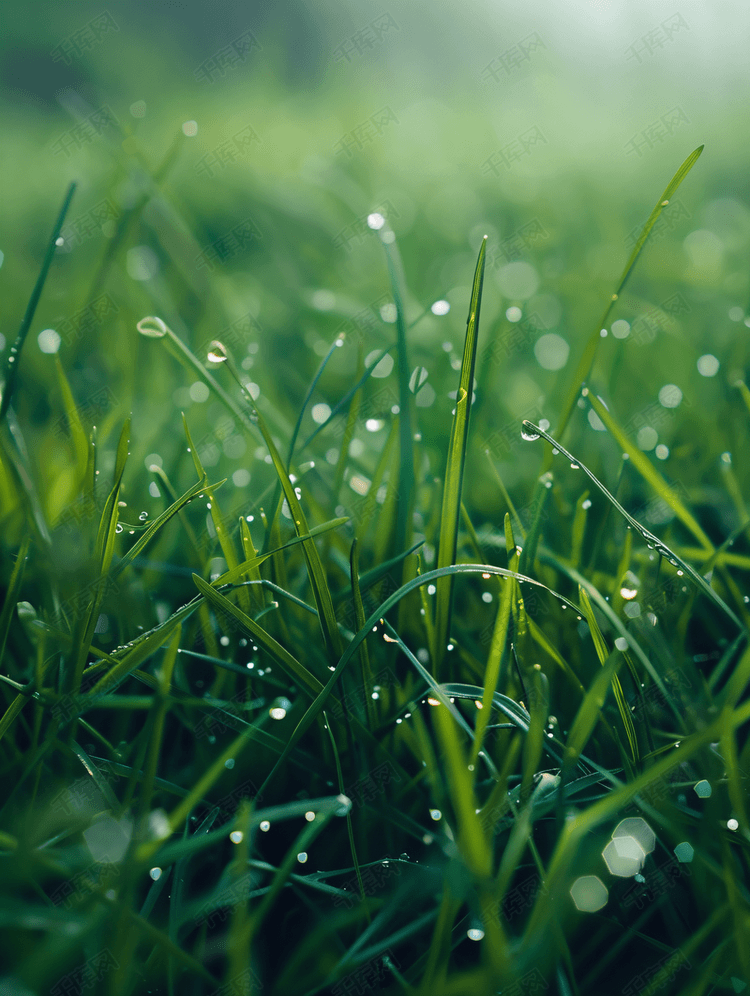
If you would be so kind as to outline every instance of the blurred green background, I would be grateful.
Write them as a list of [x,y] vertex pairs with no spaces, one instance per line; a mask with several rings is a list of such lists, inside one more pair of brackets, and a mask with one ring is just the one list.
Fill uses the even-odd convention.
[[[706,527],[722,538],[738,521],[738,510],[716,489],[723,453],[742,453],[748,442],[741,395],[732,387],[745,371],[750,217],[745,131],[747,7],[730,3],[683,7],[649,3],[537,4],[522,13],[509,4],[394,3],[302,3],[263,5],[179,3],[47,4],[6,6],[2,37],[0,277],[3,355],[7,357],[68,183],[79,183],[59,249],[21,361],[16,409],[53,525],[76,493],[70,474],[71,452],[52,355],[57,349],[87,430],[97,424],[104,472],[124,416],[133,413],[127,502],[151,513],[163,500],[146,467],[159,461],[181,490],[195,479],[179,416],[184,410],[212,479],[229,478],[222,501],[228,513],[251,513],[274,478],[261,446],[254,454],[215,400],[154,340],[139,336],[135,324],[146,315],[160,315],[195,351],[242,319],[234,351],[279,439],[287,440],[322,355],[348,329],[310,401],[299,439],[304,440],[353,382],[360,341],[367,359],[396,338],[384,248],[364,220],[377,211],[394,231],[404,270],[410,367],[427,369],[414,405],[424,478],[443,475],[472,275],[482,234],[489,237],[466,495],[478,518],[503,522],[495,484],[482,450],[487,446],[518,506],[528,502],[539,465],[540,449],[522,443],[517,427],[523,416],[555,424],[577,360],[619,278],[638,231],[678,165],[701,143],[706,148],[658,226],[612,316],[590,383],[668,478],[711,507]],[[568,445],[611,481],[621,455],[593,416],[574,414]],[[371,473],[391,421],[385,392],[363,411],[372,418],[353,443],[347,476]],[[340,437],[329,426],[298,456],[325,464]],[[396,372],[385,365],[367,390],[396,389]],[[636,479],[623,484],[632,509],[650,498]],[[6,519],[6,541],[17,541],[21,515]],[[105,294],[106,314],[92,315],[91,302]],[[451,305],[445,315],[429,310],[439,300]]]

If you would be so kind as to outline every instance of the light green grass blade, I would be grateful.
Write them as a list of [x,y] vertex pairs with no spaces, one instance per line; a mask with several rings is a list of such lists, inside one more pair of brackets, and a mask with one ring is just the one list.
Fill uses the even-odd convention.
[[[619,297],[652,230],[663,210],[703,151],[702,144],[688,156],[679,168],[657,202],[648,219],[625,266],[615,292],[608,303],[601,318],[592,333],[571,379],[571,385],[562,410],[560,422],[555,434],[558,438],[562,437],[576,403],[581,386],[588,377],[601,341],[600,330],[605,327],[612,309]],[[551,463],[552,453],[546,459],[546,470]]]
[[[456,560],[462,489],[468,438],[478,338],[478,333],[487,241],[485,235],[480,248],[473,282],[455,412],[453,420],[443,492],[438,547],[437,567],[442,568],[454,564]],[[436,587],[435,607],[434,644],[432,651],[433,666],[436,677],[440,675],[449,635],[452,613],[453,575],[442,576]]]
[[622,450],[628,454],[631,463],[641,475],[651,486],[659,497],[667,504],[707,551],[714,552],[714,546],[697,521],[670,487],[645,454],[629,440],[610,412],[592,392],[584,389],[583,394]]
[[606,488],[580,460],[574,457],[552,437],[539,427],[528,421],[523,421],[529,435],[541,435],[571,462],[579,467],[630,524],[657,553],[668,560],[675,566],[679,566],[709,598],[726,613],[740,630],[745,629],[741,621],[700,574],[662,541],[630,516],[611,493]]
[[30,298],[16,339],[9,352],[6,363],[4,381],[0,403],[0,422],[2,422],[9,408],[16,385],[21,354],[43,290],[56,250],[56,243],[62,229],[66,215],[76,189],[77,184],[73,182],[69,187],[49,241],[40,272]]
[[59,353],[55,353],[54,360],[57,378],[63,401],[63,406],[70,430],[75,458],[76,482],[80,482],[85,475],[88,463],[89,445],[71,389],[60,359]]
[[[633,761],[637,763],[639,759],[639,751],[635,727],[618,675],[613,674],[612,685],[615,697],[630,748]],[[609,649],[596,620],[591,603],[584,588],[579,586],[579,596],[600,663],[603,667],[610,654]]]

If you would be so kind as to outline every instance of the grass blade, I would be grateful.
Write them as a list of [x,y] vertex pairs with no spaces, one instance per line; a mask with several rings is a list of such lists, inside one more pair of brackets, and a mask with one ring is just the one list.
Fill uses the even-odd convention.
[[18,335],[9,353],[5,371],[4,384],[0,401],[0,423],[6,415],[15,389],[21,353],[38,305],[56,250],[56,243],[62,229],[66,215],[77,186],[74,181],[69,187],[49,241],[40,272],[23,317]]
[[710,599],[725,612],[740,630],[744,631],[745,627],[741,621],[717,593],[697,571],[668,547],[657,537],[630,516],[609,491],[581,461],[573,456],[552,437],[543,430],[526,419],[523,424],[530,435],[542,436],[571,462],[579,467],[649,545],[675,566],[679,566]]
[[[462,489],[468,437],[478,337],[478,331],[487,241],[485,235],[480,248],[473,282],[455,412],[452,425],[448,459],[445,476],[440,522],[437,567],[441,568],[454,564],[456,560]],[[453,575],[442,576],[437,586],[435,609],[434,643],[432,655],[435,676],[440,675],[451,624],[453,589]]]
[[[600,330],[605,327],[612,309],[619,297],[652,230],[663,210],[701,154],[705,146],[701,145],[688,156],[679,168],[657,202],[646,223],[626,264],[615,291],[607,305],[601,318],[592,333],[572,377],[571,386],[563,406],[559,425],[555,435],[561,439],[577,400],[580,388],[588,377],[601,341]],[[545,470],[552,463],[552,453],[547,456]]]

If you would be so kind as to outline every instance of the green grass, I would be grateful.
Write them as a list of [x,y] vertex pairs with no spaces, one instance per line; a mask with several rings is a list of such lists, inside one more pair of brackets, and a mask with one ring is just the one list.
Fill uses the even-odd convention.
[[[66,197],[6,369],[0,413],[0,483],[4,601],[0,616],[0,988],[13,994],[82,990],[97,965],[105,994],[259,992],[291,996],[371,990],[441,996],[547,990],[562,994],[739,992],[750,979],[747,794],[750,652],[748,647],[746,467],[725,457],[747,449],[746,387],[720,402],[738,415],[715,430],[699,382],[669,428],[672,454],[664,472],[632,430],[622,372],[634,377],[642,361],[600,336],[622,303],[661,211],[702,153],[702,145],[684,161],[655,207],[572,373],[545,379],[545,406],[559,426],[553,434],[504,397],[522,368],[486,357],[513,324],[496,305],[480,328],[491,241],[481,239],[457,355],[447,372],[437,342],[446,334],[426,303],[442,295],[419,263],[423,292],[410,290],[411,262],[386,226],[367,244],[379,294],[390,293],[393,319],[316,334],[315,349],[253,329],[229,344],[218,331],[241,313],[240,294],[218,321],[203,311],[189,321],[190,295],[178,271],[129,297],[116,269],[148,198],[127,212],[95,268],[94,289],[117,295],[121,316],[95,340],[103,356],[124,335],[133,354],[116,387],[133,389],[94,429],[65,347],[49,362],[50,408],[66,418],[62,436],[34,412],[29,332],[44,293],[61,292],[53,251],[75,188]],[[305,310],[303,286],[290,282],[302,327],[326,329],[326,309]],[[649,346],[658,384],[673,378],[670,342]],[[484,445],[510,418],[515,436],[506,456]],[[629,874],[616,876],[603,859],[620,845]],[[226,273],[215,275],[215,294],[237,293]],[[589,912],[573,899],[586,890],[601,897]],[[424,406],[422,366],[439,401]],[[191,407],[182,414],[172,392],[187,387]],[[291,273],[288,247],[270,256]],[[242,440],[215,458],[216,441]],[[340,316],[358,314],[340,294]],[[164,181],[176,151],[154,179]],[[364,282],[351,297],[367,302]]]

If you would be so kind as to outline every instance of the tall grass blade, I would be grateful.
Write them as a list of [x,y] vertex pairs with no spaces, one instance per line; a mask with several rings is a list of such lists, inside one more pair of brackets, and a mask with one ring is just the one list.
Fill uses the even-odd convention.
[[[485,235],[480,248],[473,282],[455,412],[452,425],[447,466],[445,474],[438,545],[437,567],[442,568],[454,564],[456,560],[462,489],[468,439],[478,338],[478,333],[487,241]],[[444,575],[436,586],[434,641],[432,657],[435,676],[440,676],[451,625],[453,592],[453,575]]]

